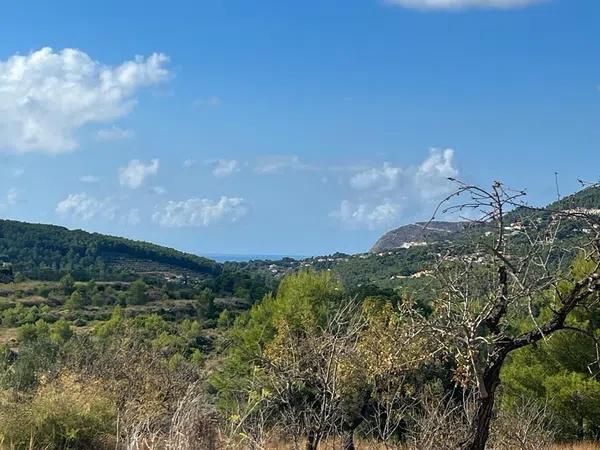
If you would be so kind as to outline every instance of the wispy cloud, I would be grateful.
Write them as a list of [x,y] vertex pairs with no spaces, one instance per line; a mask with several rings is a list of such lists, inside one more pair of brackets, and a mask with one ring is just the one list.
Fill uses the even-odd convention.
[[297,155],[273,155],[260,158],[254,169],[257,174],[266,175],[280,174],[289,169],[300,169],[308,167],[303,163],[302,163]]
[[84,183],[91,183],[89,184],[98,183],[100,180],[100,178],[94,175],[83,175],[79,177],[79,180]]
[[217,159],[219,160],[210,161],[209,163],[212,167],[212,174],[216,177],[220,178],[230,176],[240,171],[240,164],[237,160]]
[[20,194],[19,190],[15,188],[11,188],[5,193],[4,198],[0,198],[0,210],[3,210],[15,205],[19,202]]
[[122,221],[128,226],[136,226],[141,223],[140,210],[138,209],[131,209],[123,216]]
[[135,136],[135,132],[130,129],[124,129],[114,126],[106,129],[102,129],[97,132],[97,138],[102,141],[111,141],[131,139]]
[[386,3],[412,9],[429,10],[457,10],[471,8],[485,8],[508,9],[528,6],[541,3],[550,0],[385,0]]
[[167,189],[162,186],[155,186],[151,188],[151,191],[155,194],[160,195],[164,195],[167,193]]
[[196,164],[196,161],[192,159],[187,159],[182,163],[183,168],[188,169],[192,167]]

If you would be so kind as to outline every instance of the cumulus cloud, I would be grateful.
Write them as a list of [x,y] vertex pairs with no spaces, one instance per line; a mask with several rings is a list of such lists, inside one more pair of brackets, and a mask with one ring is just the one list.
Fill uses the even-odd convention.
[[415,166],[399,167],[386,162],[380,167],[375,167],[360,171],[349,178],[349,185],[359,192],[357,200],[344,200],[338,209],[329,214],[345,226],[351,228],[363,228],[372,229],[383,228],[399,222],[401,212],[408,214],[414,214],[425,209],[433,208],[433,204],[451,191],[453,187],[448,178],[456,178],[459,172],[454,163],[454,151],[450,149],[432,149],[425,160],[420,164]]
[[110,220],[114,219],[116,213],[116,209],[112,203],[111,198],[102,199],[98,199],[85,193],[71,194],[56,205],[56,213],[63,218],[77,219],[87,221],[95,217],[100,216]]
[[426,10],[456,10],[470,8],[485,8],[508,9],[528,6],[544,2],[549,0],[385,0],[388,4],[401,6],[406,8]]
[[452,185],[448,178],[454,178],[458,176],[458,170],[454,165],[454,150],[450,149],[437,150],[435,149],[430,151],[430,155],[419,167],[415,176],[415,183],[420,192],[421,196],[426,199],[436,198],[449,192],[452,187]]
[[109,122],[124,116],[130,112],[135,104],[135,94],[142,88],[167,80],[169,73],[165,66],[169,59],[165,54],[155,53],[146,58],[139,56],[115,66],[108,66],[94,60],[83,51],[69,48],[57,51],[47,47],[26,55],[14,55],[0,63],[0,150],[21,153],[36,151],[51,153],[59,153],[76,149],[78,145],[76,131],[86,124]]
[[130,129],[123,129],[114,125],[113,127],[99,130],[97,133],[97,138],[102,141],[111,141],[131,139],[135,136],[135,132]]
[[372,168],[358,173],[350,179],[350,183],[353,188],[362,190],[367,189],[376,189],[382,191],[390,191],[396,188],[403,172],[402,168],[392,166],[388,163],[384,163],[382,168]]
[[156,175],[159,169],[159,159],[152,159],[148,164],[136,159],[135,159],[130,161],[126,167],[121,167],[119,170],[119,178],[121,186],[126,186],[132,189],[136,189],[143,185],[146,178]]
[[236,160],[232,160],[220,159],[211,163],[213,167],[212,174],[216,177],[226,177],[240,171],[240,163]]
[[249,213],[249,207],[242,198],[222,196],[219,200],[215,201],[208,199],[202,199],[194,198],[179,202],[169,201],[164,207],[157,209],[153,215],[153,220],[161,226],[174,228],[207,226],[219,222],[236,222]]
[[401,205],[385,198],[382,203],[371,206],[365,203],[359,203],[355,204],[347,200],[342,201],[339,208],[331,213],[331,217],[341,221],[344,226],[351,229],[358,229],[365,228],[373,230],[391,226],[397,222],[400,216],[401,209]]

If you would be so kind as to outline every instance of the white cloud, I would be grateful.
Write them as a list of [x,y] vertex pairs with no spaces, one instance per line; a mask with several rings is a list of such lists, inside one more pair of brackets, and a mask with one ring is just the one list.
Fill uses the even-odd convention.
[[119,178],[121,186],[126,186],[133,189],[136,189],[143,185],[145,179],[158,173],[159,165],[159,159],[154,159],[147,163],[135,159],[130,161],[126,167],[121,167],[119,170]]
[[100,178],[96,176],[92,175],[82,175],[84,176],[80,176],[79,180],[84,183],[90,183],[90,184],[94,183],[98,183],[100,180]]
[[433,211],[436,202],[453,190],[454,186],[447,178],[456,178],[459,172],[454,163],[454,151],[450,149],[432,149],[425,160],[417,166],[396,167],[389,163],[385,163],[380,167],[369,168],[353,175],[349,180],[349,185],[359,192],[358,198],[351,200],[344,200],[339,208],[329,215],[339,220],[344,226],[355,229],[360,228],[375,229],[397,224],[401,210],[408,218],[426,210]]
[[87,221],[97,216],[101,216],[110,220],[114,219],[117,209],[113,206],[110,198],[102,199],[97,199],[85,193],[79,193],[77,194],[71,194],[66,198],[59,202],[56,207],[56,213],[60,216],[66,218],[78,219]]
[[443,195],[449,193],[453,186],[447,178],[457,178],[459,171],[454,165],[454,150],[450,149],[432,149],[428,157],[419,167],[415,176],[415,184],[420,193],[422,198],[429,199],[435,198]]
[[388,4],[401,6],[406,8],[426,10],[456,10],[470,8],[485,8],[508,9],[528,6],[541,3],[548,0],[385,0]]
[[111,141],[131,139],[135,136],[135,132],[130,129],[123,129],[114,125],[112,128],[102,129],[97,132],[97,138],[102,141]]
[[332,217],[341,221],[343,225],[351,229],[355,229],[366,228],[372,230],[384,228],[394,225],[400,219],[401,205],[389,199],[385,199],[380,203],[372,206],[365,203],[359,203],[355,204],[346,200],[342,201],[340,207],[329,215]]
[[19,178],[24,175],[25,171],[25,169],[21,168],[16,168],[14,169],[13,169],[12,173],[15,178]]
[[372,168],[358,173],[351,178],[350,181],[351,186],[358,190],[370,189],[374,189],[382,191],[390,191],[396,188],[403,172],[401,168],[392,166],[388,163],[384,163],[382,168]]
[[239,164],[238,160],[231,160],[219,159],[212,163],[213,167],[212,174],[216,177],[226,177],[240,171]]
[[257,174],[280,174],[289,169],[299,169],[304,168],[307,166],[301,162],[298,156],[294,155],[274,155],[272,156],[262,158],[256,166],[254,170]]
[[146,58],[139,56],[115,66],[108,66],[94,60],[83,51],[67,48],[57,52],[47,47],[26,55],[14,55],[0,63],[0,149],[20,153],[36,151],[51,153],[59,153],[76,149],[78,145],[76,131],[88,123],[106,123],[124,116],[130,112],[135,104],[135,94],[142,88],[156,84],[168,78],[169,73],[165,66],[169,58],[163,54],[155,53]]
[[217,222],[235,222],[245,216],[249,211],[249,207],[242,198],[233,197],[233,198],[223,196],[217,201],[194,198],[187,200],[178,202],[170,201],[163,207],[157,210],[153,215],[153,220],[163,227],[188,227],[207,226]]

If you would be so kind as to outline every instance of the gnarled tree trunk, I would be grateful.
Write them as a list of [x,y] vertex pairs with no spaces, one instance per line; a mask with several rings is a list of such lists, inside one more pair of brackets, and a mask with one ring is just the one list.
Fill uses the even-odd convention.
[[476,412],[473,420],[468,438],[461,448],[464,450],[485,450],[487,442],[489,438],[491,421],[493,417],[496,390],[500,383],[500,371],[506,355],[503,350],[498,356],[494,362],[488,367],[483,376]]

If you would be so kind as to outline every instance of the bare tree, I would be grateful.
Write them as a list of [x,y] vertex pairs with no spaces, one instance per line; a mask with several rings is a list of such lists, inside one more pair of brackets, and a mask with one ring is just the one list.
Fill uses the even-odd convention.
[[[527,207],[523,201],[524,192],[509,190],[497,181],[490,189],[458,182],[458,190],[443,201],[438,211],[452,212],[469,210],[479,212],[482,217],[468,230],[469,238],[440,255],[436,276],[440,286],[434,304],[434,314],[424,319],[438,348],[455,364],[455,380],[465,388],[475,391],[475,408],[470,420],[469,430],[461,446],[464,450],[484,450],[489,437],[490,423],[493,417],[495,396],[499,385],[502,366],[511,352],[550,337],[556,331],[570,328],[568,321],[571,312],[597,302],[600,285],[599,218],[594,211],[571,207],[543,210]],[[586,229],[580,236],[576,253],[561,245],[560,233],[567,229]],[[569,270],[576,257],[580,261],[576,270]],[[518,329],[513,326],[516,321],[521,325]]]
[[501,411],[492,423],[490,440],[492,443],[493,448],[500,448],[510,450],[546,450],[553,447],[555,433],[552,426],[552,417],[548,409],[547,404],[540,405],[533,401],[526,399],[522,399],[510,413]]
[[[345,371],[351,366],[352,358],[356,351],[356,346],[363,322],[359,306],[353,301],[349,301],[331,315],[323,329],[301,334],[291,333],[271,349],[268,370],[271,377],[273,398],[280,411],[280,420],[283,427],[292,430],[304,430],[306,438],[306,450],[315,450],[323,438],[330,435],[338,434],[344,422],[344,384],[349,373]],[[352,437],[344,446],[349,450],[354,447]]]
[[407,439],[408,449],[429,449],[433,450],[454,448],[459,445],[469,426],[468,418],[473,408],[473,395],[467,395],[458,401],[452,393],[443,393],[441,386],[431,384],[423,387],[417,397],[417,406],[408,411],[411,421],[408,431]]

